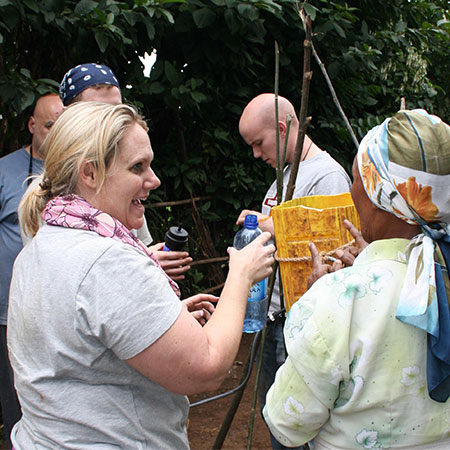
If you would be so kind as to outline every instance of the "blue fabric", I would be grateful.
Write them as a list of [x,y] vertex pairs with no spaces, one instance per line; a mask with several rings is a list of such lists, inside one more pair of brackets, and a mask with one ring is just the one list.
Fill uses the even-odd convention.
[[[22,148],[0,159],[0,269],[0,325],[6,325],[8,304],[9,290],[13,264],[16,257],[23,247],[21,239],[17,213],[19,203],[27,187],[27,183],[25,181],[28,176],[30,154],[23,148]],[[41,172],[43,165],[43,161],[33,158],[32,163],[32,170],[33,174],[37,174]]]
[[[436,287],[438,300],[439,318],[439,328],[440,332],[438,338],[430,334],[428,336],[427,363],[427,374],[428,388],[430,396],[433,400],[441,402],[446,402],[450,394],[450,317],[449,308],[441,266],[435,262]],[[450,265],[450,242],[445,242],[441,239],[438,244],[444,258],[447,272]]]
[[[266,326],[266,334],[263,352],[263,361],[259,380],[258,391],[258,399],[261,410],[262,410],[266,402],[266,394],[272,384],[273,384],[276,372],[280,366],[284,363],[286,356],[283,334],[283,321],[272,322],[269,319]],[[258,362],[259,356],[259,351],[256,359]]]
[[117,86],[120,90],[119,82],[110,68],[104,65],[92,63],[85,63],[77,66],[69,70],[64,76],[59,89],[59,94],[64,106],[70,104],[75,97],[87,88],[97,85],[110,85]]

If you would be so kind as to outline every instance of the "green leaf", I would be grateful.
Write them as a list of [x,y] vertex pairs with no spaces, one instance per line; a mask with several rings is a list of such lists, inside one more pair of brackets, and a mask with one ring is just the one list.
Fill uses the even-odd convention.
[[108,25],[112,25],[114,22],[115,17],[113,13],[109,13],[106,18],[106,24]]
[[95,31],[95,39],[101,52],[104,53],[108,46],[109,42],[109,40],[107,36],[101,31],[97,31],[99,30]]
[[212,25],[214,23],[216,16],[214,12],[210,9],[206,8],[202,8],[193,12],[193,19],[195,23],[198,28],[205,28]]
[[35,0],[23,0],[23,3],[30,9],[34,12],[37,13],[39,12],[39,7],[36,2]]
[[334,28],[339,35],[343,38],[347,37],[346,36],[344,31],[341,26],[334,22],[333,25]]
[[29,70],[25,68],[21,68],[20,71],[20,72],[23,76],[29,80],[31,80],[31,74]]
[[303,2],[303,7],[306,13],[310,15],[312,20],[314,21],[316,17],[317,10],[314,6],[310,4],[305,2],[304,4]]
[[152,68],[151,72],[150,73],[150,77],[152,81],[156,80],[160,78],[164,71],[164,62],[160,60],[157,59],[155,63]]
[[126,21],[130,26],[134,26],[137,20],[137,14],[132,11],[128,11],[126,10],[122,12],[122,14]]
[[6,28],[10,31],[18,24],[20,17],[18,11],[13,8],[9,7],[2,11],[1,17],[1,21]]
[[46,24],[50,24],[54,21],[55,21],[56,16],[54,12],[43,11],[43,13]]
[[39,83],[45,84],[57,88],[55,89],[59,89],[59,87],[60,83],[52,79],[46,78],[39,78],[41,79],[37,79],[36,82]]
[[98,6],[98,2],[96,2],[92,0],[80,0],[76,5],[74,11],[75,14],[82,16],[86,15],[90,13]]
[[0,7],[4,7],[6,6],[13,5],[13,2],[12,2],[8,0],[0,0]]
[[24,91],[20,99],[21,111],[23,111],[33,104],[35,99],[35,95],[33,91],[31,90],[26,90],[28,91]]
[[234,34],[238,33],[240,29],[240,23],[233,10],[231,9],[226,9],[224,13],[224,17],[229,29],[230,29],[231,33]]
[[4,39],[2,34],[0,32],[0,44],[2,44]]
[[144,21],[147,31],[147,35],[150,40],[153,40],[155,36],[155,28],[150,18],[145,16]]
[[254,6],[246,4],[239,4],[237,8],[239,14],[250,21],[258,19],[259,15],[258,9],[254,7]]
[[167,21],[171,24],[174,24],[174,20],[173,16],[169,11],[162,9],[160,9],[159,12],[161,15],[165,17]]
[[172,85],[174,85],[178,84],[179,79],[180,75],[174,67],[170,62],[166,61],[164,67],[165,76]]
[[207,98],[203,93],[196,91],[192,91],[191,94],[191,96],[196,103],[200,103],[204,102]]

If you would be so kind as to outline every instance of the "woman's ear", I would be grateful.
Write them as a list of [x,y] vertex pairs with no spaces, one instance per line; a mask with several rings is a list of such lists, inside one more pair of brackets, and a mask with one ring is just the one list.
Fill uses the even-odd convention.
[[80,167],[79,174],[79,180],[87,187],[91,189],[96,190],[98,186],[98,173],[92,163],[86,160],[84,160]]

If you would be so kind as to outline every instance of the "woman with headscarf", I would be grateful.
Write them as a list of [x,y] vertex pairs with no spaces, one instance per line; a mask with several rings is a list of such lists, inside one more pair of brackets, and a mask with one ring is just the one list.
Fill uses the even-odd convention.
[[[274,436],[286,446],[296,446],[314,439],[314,449],[383,449],[387,448],[450,449],[450,335],[449,304],[450,295],[448,271],[450,264],[450,127],[437,117],[420,110],[399,112],[370,131],[362,141],[354,162],[352,196],[360,217],[362,237],[369,243],[355,259],[353,266],[324,275],[292,306],[284,329],[288,359],[277,373],[275,381],[268,394],[264,417]],[[312,246],[313,259],[316,269],[318,254]]]

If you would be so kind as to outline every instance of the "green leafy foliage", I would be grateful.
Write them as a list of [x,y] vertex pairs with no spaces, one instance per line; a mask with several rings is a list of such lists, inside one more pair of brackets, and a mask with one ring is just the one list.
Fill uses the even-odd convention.
[[[148,120],[155,157],[153,165],[163,184],[150,197],[146,215],[155,241],[160,241],[169,225],[182,223],[191,234],[191,252],[196,259],[225,255],[236,229],[235,219],[242,208],[259,209],[265,191],[276,175],[273,170],[254,158],[238,133],[239,115],[252,96],[274,90],[274,41],[280,48],[280,94],[290,99],[298,110],[300,106],[304,33],[295,0],[121,0],[80,1],[62,0],[0,0],[0,109],[1,113],[0,146],[3,156],[29,140],[25,125],[32,105],[40,95],[57,87],[67,69],[82,62],[100,62],[109,65],[119,78],[125,100],[138,106]],[[303,5],[312,20],[314,46],[327,69],[340,101],[358,137],[400,108],[400,99],[405,97],[407,108],[423,107],[448,120],[450,115],[448,63],[450,55],[450,27],[448,1],[394,0],[390,2],[353,0],[312,0]],[[326,149],[349,170],[356,149],[338,113],[319,67],[313,59],[313,73],[308,114],[313,117],[308,133],[322,148]],[[184,293],[190,293],[189,286],[206,288],[217,283],[226,265],[215,269],[199,266],[189,272],[189,283],[183,283]],[[157,57],[149,78],[145,78],[139,56],[156,49]],[[168,207],[151,207],[155,203],[182,200],[200,196],[199,202]]]

